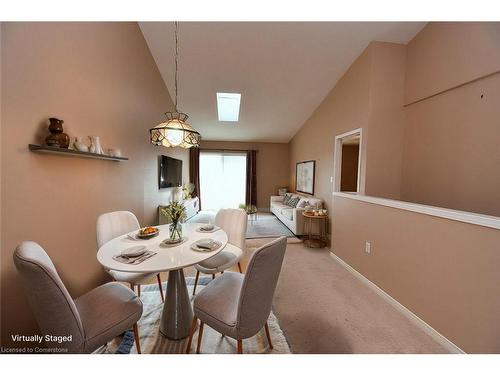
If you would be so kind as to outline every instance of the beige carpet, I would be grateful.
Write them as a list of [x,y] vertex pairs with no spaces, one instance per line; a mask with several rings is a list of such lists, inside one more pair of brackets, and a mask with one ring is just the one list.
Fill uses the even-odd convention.
[[[141,297],[144,309],[143,314],[138,324],[141,343],[141,349],[143,354],[184,354],[188,339],[178,340],[170,340],[162,336],[159,332],[160,319],[163,307],[161,302],[157,285],[142,286]],[[263,329],[254,337],[243,340],[243,351],[247,354],[290,354],[290,349],[276,318],[271,312],[268,323],[274,349],[270,351],[267,340]],[[202,340],[201,353],[220,354],[236,354],[236,341],[227,337],[223,337],[205,324]],[[108,344],[107,353],[115,353],[121,343],[123,349],[123,338],[119,337]],[[212,278],[205,276],[200,279],[197,289],[197,292],[204,288]],[[191,354],[195,352],[198,333],[198,328],[193,337]],[[137,354],[135,345],[130,341],[125,347],[130,349],[130,354]],[[193,286],[193,278],[187,278],[188,289],[191,296]],[[130,331],[126,337],[132,337]]]
[[[301,244],[288,244],[283,266],[274,299],[273,309],[287,338],[293,353],[447,353],[445,349],[412,321],[402,314],[349,272],[331,257],[328,249],[310,249]],[[256,239],[251,245],[254,247],[260,245]]]

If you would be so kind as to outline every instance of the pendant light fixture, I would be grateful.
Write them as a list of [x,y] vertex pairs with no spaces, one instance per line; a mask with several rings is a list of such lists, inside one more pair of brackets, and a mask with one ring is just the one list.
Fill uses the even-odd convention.
[[190,148],[191,147],[199,147],[201,138],[200,133],[195,130],[187,123],[188,115],[178,111],[177,107],[178,103],[178,23],[175,21],[175,75],[174,79],[175,91],[175,112],[165,112],[167,120],[150,129],[150,135],[151,143],[157,146]]

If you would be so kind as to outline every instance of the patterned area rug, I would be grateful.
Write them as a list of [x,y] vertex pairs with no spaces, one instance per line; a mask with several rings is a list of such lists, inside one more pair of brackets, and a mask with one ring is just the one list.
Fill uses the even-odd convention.
[[270,213],[258,213],[256,220],[252,220],[252,218],[249,218],[247,226],[247,232],[246,237],[247,239],[262,238],[267,238],[284,236],[290,238],[295,238],[295,236],[277,217]]
[[[152,284],[141,286],[141,298],[144,308],[143,315],[138,323],[141,340],[141,347],[142,353],[153,354],[184,354],[188,339],[176,340],[170,340],[162,336],[159,332],[160,319],[163,307],[157,285]],[[290,348],[275,316],[272,312],[268,320],[270,333],[274,348],[273,351],[269,349],[265,333],[263,328],[255,337],[243,340],[243,352],[250,354],[291,354]],[[201,352],[213,354],[233,354],[237,351],[235,339],[223,337],[205,324],[202,341]],[[108,344],[106,353],[115,353],[122,354],[137,353],[133,334],[131,330],[116,338]],[[204,276],[199,279],[197,291],[205,287],[211,280],[211,276]],[[194,277],[186,277],[189,294],[191,295],[194,283]],[[193,336],[191,354],[195,351],[198,329]],[[166,282],[163,289],[166,290]]]

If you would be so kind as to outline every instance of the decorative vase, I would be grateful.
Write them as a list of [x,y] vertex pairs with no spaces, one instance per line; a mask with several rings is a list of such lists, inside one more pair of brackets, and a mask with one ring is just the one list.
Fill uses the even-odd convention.
[[86,145],[83,141],[83,137],[76,137],[74,143],[73,142],[74,147],[77,151],[86,152],[90,151],[89,150],[89,146]]
[[68,148],[70,143],[70,139],[68,135],[63,132],[63,125],[64,121],[56,118],[49,118],[49,124],[48,128],[51,134],[48,135],[45,139],[46,145],[53,147]]
[[182,239],[182,225],[179,221],[170,223],[169,228],[169,236],[170,242],[180,242]]
[[91,144],[89,148],[89,152],[97,154],[102,154],[104,153],[100,142],[100,138],[97,136],[90,136],[89,139],[90,137]]

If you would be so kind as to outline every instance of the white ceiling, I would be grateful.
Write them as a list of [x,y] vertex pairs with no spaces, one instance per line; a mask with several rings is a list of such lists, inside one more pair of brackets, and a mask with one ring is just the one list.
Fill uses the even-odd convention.
[[[400,22],[325,22],[321,23],[291,22],[284,23],[240,22],[229,23],[217,22],[181,22],[179,26],[179,110],[189,114],[191,125],[201,133],[203,139],[212,140],[288,142],[313,112],[347,69],[372,40],[400,43],[407,43],[422,29],[425,23]],[[173,22],[140,22],[140,27],[151,52],[172,97],[174,97],[174,28]],[[238,92],[242,94],[239,122],[222,123],[217,120],[216,92]]]

